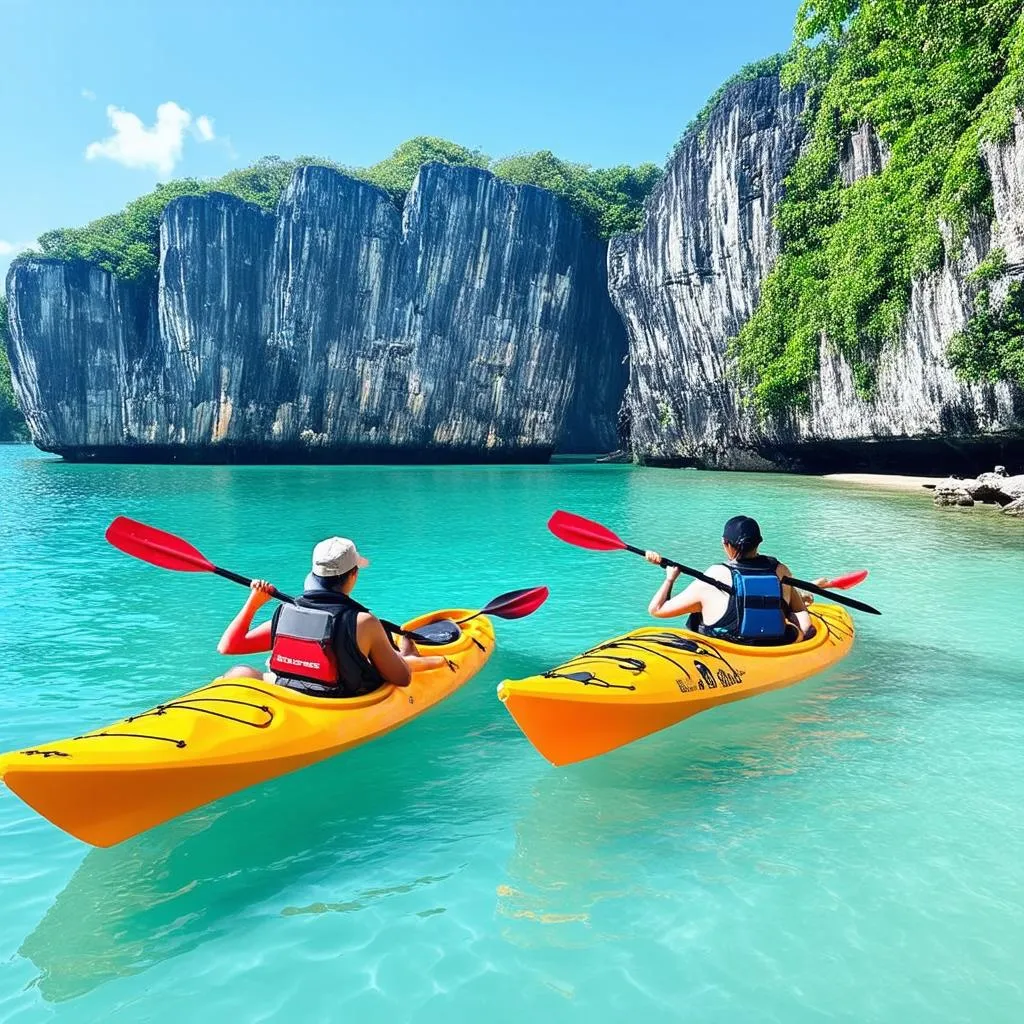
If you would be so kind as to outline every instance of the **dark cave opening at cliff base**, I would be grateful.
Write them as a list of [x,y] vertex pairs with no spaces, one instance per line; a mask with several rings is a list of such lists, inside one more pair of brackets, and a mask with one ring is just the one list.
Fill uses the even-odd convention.
[[1024,471],[1024,437],[990,437],[979,438],[904,438],[885,440],[863,440],[807,442],[797,445],[759,446],[753,449],[738,451],[723,450],[713,457],[645,458],[640,460],[644,465],[657,467],[758,470],[818,474],[854,472],[942,477],[951,475],[973,477],[998,465],[1006,466],[1011,473]]
[[232,445],[219,445],[197,447],[166,445],[87,446],[46,449],[68,461],[122,464],[157,464],[172,463],[208,465],[419,465],[540,464],[550,462],[552,447],[542,446],[498,449],[431,447],[331,447]]

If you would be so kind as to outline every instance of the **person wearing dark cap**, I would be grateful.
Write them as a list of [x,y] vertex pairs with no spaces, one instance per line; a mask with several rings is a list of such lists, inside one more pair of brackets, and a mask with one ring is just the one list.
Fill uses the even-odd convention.
[[[732,594],[695,579],[677,597],[672,597],[672,589],[680,571],[673,566],[666,567],[666,579],[650,602],[649,613],[658,619],[690,614],[688,628],[708,636],[744,644],[775,645],[802,639],[811,633],[811,623],[802,594],[781,581],[792,573],[777,559],[759,553],[762,536],[757,521],[747,516],[734,516],[724,525],[722,543],[728,561],[707,568],[705,575],[732,587]],[[656,551],[646,551],[645,558],[654,564],[661,564],[661,557]]]

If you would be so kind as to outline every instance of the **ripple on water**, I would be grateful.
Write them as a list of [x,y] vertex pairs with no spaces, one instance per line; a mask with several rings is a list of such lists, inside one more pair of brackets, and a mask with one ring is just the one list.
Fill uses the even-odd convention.
[[[202,809],[113,849],[89,851],[0,794],[0,1021],[192,1020],[516,1021],[727,1020],[1019,1020],[1024,1014],[1019,965],[1024,955],[1024,754],[1023,651],[1006,613],[1024,568],[1024,538],[986,520],[947,517],[914,498],[843,490],[817,481],[600,468],[69,467],[0,449],[0,586],[17,600],[0,607],[0,750],[76,733],[195,686],[222,668],[213,647],[242,594],[221,580],[164,574],[114,553],[99,540],[111,516],[122,512],[185,534],[220,562],[295,588],[303,577],[310,542],[331,532],[354,534],[374,559],[360,596],[398,618],[437,605],[481,602],[510,587],[547,582],[553,595],[535,617],[500,625],[500,649],[482,674],[438,710],[372,745]],[[869,566],[863,596],[886,614],[863,619],[855,651],[837,670],[793,688],[726,707],[588,764],[554,770],[534,753],[493,695],[500,678],[530,674],[639,623],[656,579],[643,565],[560,546],[542,527],[555,506],[605,519],[625,535],[697,561],[715,559],[714,526],[737,510],[754,510],[775,546],[802,576]],[[66,585],[32,601],[49,580],[39,551],[67,551]],[[828,564],[822,554],[821,522],[830,523]]]

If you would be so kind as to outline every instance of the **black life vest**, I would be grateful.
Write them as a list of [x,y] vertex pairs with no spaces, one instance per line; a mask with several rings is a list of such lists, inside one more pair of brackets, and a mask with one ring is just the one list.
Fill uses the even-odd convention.
[[317,696],[346,697],[363,695],[379,688],[386,681],[359,648],[357,640],[358,614],[368,610],[344,594],[316,588],[307,590],[292,604],[280,604],[273,617],[271,629],[272,647],[268,666],[276,674],[278,683]]
[[733,590],[724,616],[712,625],[697,624],[698,631],[705,635],[735,642],[757,645],[775,645],[787,642],[786,606],[783,597],[782,585],[777,574],[778,560],[767,556],[759,555],[749,559],[741,559],[725,564],[730,571]]

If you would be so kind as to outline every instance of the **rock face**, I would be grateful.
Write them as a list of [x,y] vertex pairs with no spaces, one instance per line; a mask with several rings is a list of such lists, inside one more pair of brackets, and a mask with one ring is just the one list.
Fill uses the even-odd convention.
[[845,185],[849,186],[862,179],[879,173],[885,168],[889,158],[889,148],[885,142],[881,140],[869,123],[863,122],[845,140],[840,159],[840,175]]
[[964,481],[951,477],[940,482],[936,487],[934,497],[934,503],[938,506],[955,506],[970,507],[974,505],[975,501]]
[[168,205],[161,222],[159,279],[154,289],[128,284],[95,267],[38,259],[17,263],[9,274],[13,380],[36,445],[71,458],[322,461],[385,458],[519,461],[546,458],[552,450],[607,451],[617,446],[616,416],[625,382],[625,335],[606,295],[605,247],[565,203],[543,189],[507,185],[480,169],[429,165],[423,167],[401,212],[380,189],[322,167],[298,169],[274,215],[226,195],[180,198]]
[[[998,229],[979,221],[972,225],[962,256],[915,282],[902,336],[880,356],[874,400],[858,398],[850,365],[822,339],[819,374],[808,411],[761,420],[753,412],[727,358],[727,344],[755,309],[762,281],[779,253],[779,237],[771,222],[789,172],[803,145],[803,92],[782,89],[774,76],[736,84],[723,95],[703,132],[686,137],[677,151],[662,185],[650,196],[642,231],[613,240],[609,248],[609,288],[629,336],[630,378],[627,393],[633,451],[639,461],[729,468],[888,469],[941,472],[1024,457],[1024,393],[1009,385],[968,385],[958,379],[944,358],[948,342],[969,320],[980,285],[968,276],[995,245],[1005,246],[1009,264],[1007,278],[992,290],[994,300],[1024,264],[1024,125],[1018,120],[1014,138],[983,153],[992,177]],[[868,125],[862,125],[845,146],[840,170],[847,183],[882,169],[888,154]]]

